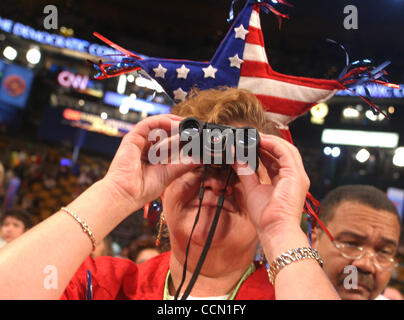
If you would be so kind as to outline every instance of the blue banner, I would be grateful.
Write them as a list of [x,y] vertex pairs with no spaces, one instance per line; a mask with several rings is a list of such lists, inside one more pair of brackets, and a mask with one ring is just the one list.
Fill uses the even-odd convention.
[[0,95],[0,102],[21,108],[25,107],[29,94],[31,88],[33,77],[33,71],[27,68],[12,64],[5,65],[3,76],[1,80]]

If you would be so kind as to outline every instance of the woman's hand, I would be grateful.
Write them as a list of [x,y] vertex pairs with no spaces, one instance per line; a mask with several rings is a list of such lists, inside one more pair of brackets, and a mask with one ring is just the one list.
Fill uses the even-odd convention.
[[153,143],[152,142],[149,134],[155,129],[164,130],[168,138],[163,141],[158,141],[158,145],[169,150],[171,138],[172,129],[177,129],[182,118],[174,115],[160,115],[149,117],[136,124],[130,132],[125,135],[104,179],[106,185],[118,192],[123,201],[127,201],[132,209],[132,212],[139,209],[149,202],[157,198],[162,194],[165,187],[178,177],[195,166],[194,164],[186,164],[182,163],[172,164],[151,164],[149,157],[149,150]]
[[[247,207],[251,219],[257,229],[257,233],[267,233],[275,235],[287,229],[300,228],[301,217],[306,196],[309,188],[310,182],[303,165],[301,157],[297,148],[285,140],[273,135],[260,134],[260,159],[268,174],[271,182],[263,183],[256,173],[248,175],[238,175],[244,187]],[[235,169],[237,173],[237,164]]]

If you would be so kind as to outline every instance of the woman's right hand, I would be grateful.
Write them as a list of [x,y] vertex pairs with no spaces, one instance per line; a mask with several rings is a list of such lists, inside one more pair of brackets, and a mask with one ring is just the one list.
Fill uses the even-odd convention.
[[149,202],[159,197],[167,186],[175,179],[196,166],[195,164],[174,163],[162,164],[151,164],[148,158],[149,150],[152,144],[149,140],[149,135],[152,130],[157,129],[163,130],[167,133],[168,139],[161,143],[162,147],[169,147],[172,128],[177,129],[182,118],[174,115],[164,115],[152,116],[145,119],[134,125],[130,132],[125,135],[113,159],[106,175],[103,180],[110,190],[122,197],[119,201],[127,201],[131,211],[133,212],[141,208]]

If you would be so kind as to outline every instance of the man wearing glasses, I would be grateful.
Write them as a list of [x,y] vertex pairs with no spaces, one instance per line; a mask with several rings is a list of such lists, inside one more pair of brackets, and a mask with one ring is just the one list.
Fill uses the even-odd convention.
[[317,249],[324,262],[324,270],[337,290],[342,299],[352,300],[363,299],[378,299],[390,280],[392,270],[398,266],[396,255],[399,246],[400,230],[400,218],[396,207],[381,190],[371,186],[359,185],[350,185],[336,188],[327,195],[322,203],[320,217],[335,240],[334,242],[318,227],[314,228],[312,234],[313,248]]

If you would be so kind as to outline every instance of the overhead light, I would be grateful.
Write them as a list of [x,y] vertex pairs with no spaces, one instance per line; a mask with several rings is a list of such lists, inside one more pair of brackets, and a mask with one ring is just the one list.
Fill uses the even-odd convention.
[[399,137],[399,133],[387,132],[377,132],[369,131],[353,130],[331,129],[324,129],[322,133],[321,141],[325,144],[346,145],[366,147],[396,148],[398,145]]
[[8,59],[12,61],[17,57],[17,53],[16,49],[12,48],[14,47],[8,46],[4,49],[3,54],[7,59]]
[[133,83],[135,81],[135,77],[131,74],[130,73],[127,77],[127,81],[131,83]]
[[126,89],[126,85],[127,79],[125,75],[120,75],[119,78],[117,88],[117,92],[120,94],[124,94]]
[[360,115],[360,111],[352,107],[348,107],[343,109],[343,117],[346,118],[358,118]]
[[323,149],[323,152],[325,155],[335,157],[333,158],[339,157],[340,153],[341,153],[341,149],[338,147],[334,147],[332,148],[328,146]]
[[398,147],[397,149],[396,147],[395,154],[404,154],[404,147]]
[[374,111],[368,110],[365,113],[365,115],[369,120],[374,121],[378,120],[377,114],[376,116],[373,112]]
[[383,113],[379,113],[377,117],[378,121],[382,121],[386,118],[384,114]]
[[147,87],[151,81],[143,77],[139,77],[141,76],[137,77],[136,78],[135,82],[137,86],[142,87]]
[[356,160],[361,163],[365,163],[369,158],[370,156],[370,152],[369,154],[368,150],[363,148],[364,149],[359,150],[357,154],[356,155]]
[[27,61],[32,64],[38,64],[41,58],[41,54],[38,48],[32,48],[27,51],[26,56]]
[[122,114],[127,114],[129,111],[132,103],[131,103],[130,99],[124,99],[122,103],[119,108],[119,112]]
[[119,112],[124,115],[128,113],[130,108],[129,104],[125,104],[126,103],[122,104],[119,108]]
[[328,156],[331,155],[332,149],[332,148],[328,146],[323,149],[323,153]]
[[108,114],[106,112],[102,112],[101,115],[100,115],[103,120],[106,120],[108,118]]
[[331,156],[335,158],[339,157],[341,152],[340,148],[338,147],[333,147],[331,152]]
[[136,94],[132,93],[130,96],[123,99],[121,105],[119,106],[119,110],[121,114],[127,114],[131,108],[133,109],[137,97]]
[[396,166],[400,167],[404,167],[404,147],[400,147],[395,150],[395,153],[393,157],[393,164]]
[[403,155],[399,155],[395,154],[393,157],[393,164],[396,166],[400,167],[404,167],[404,157]]
[[68,28],[63,26],[60,29],[60,33],[65,36],[68,37],[72,37],[74,34],[74,30],[72,28]]
[[158,82],[153,79],[152,80],[142,77],[136,77],[135,82],[137,86],[141,87],[145,87],[149,89],[157,91],[159,93],[163,92],[164,90]]
[[319,118],[324,118],[328,113],[328,105],[325,103],[320,103],[314,106],[310,109],[310,112],[314,117]]
[[311,116],[312,114],[311,121],[312,123],[316,124],[320,124],[320,125],[324,123],[324,119],[328,113],[329,109],[327,104],[325,103],[319,103],[311,108],[310,110]]
[[144,119],[148,116],[148,113],[146,111],[142,111],[141,114],[141,118]]
[[394,114],[395,110],[395,107],[394,106],[390,106],[388,109],[388,111],[390,114]]

